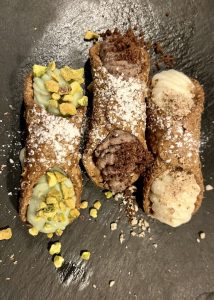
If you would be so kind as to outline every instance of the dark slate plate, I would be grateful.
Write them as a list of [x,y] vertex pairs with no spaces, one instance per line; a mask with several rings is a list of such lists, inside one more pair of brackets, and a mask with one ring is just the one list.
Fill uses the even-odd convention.
[[[213,53],[214,5],[213,0],[157,0],[133,1],[129,0],[105,1],[71,1],[67,0],[57,1],[20,0],[12,1],[1,1],[0,18],[0,78],[1,84],[0,93],[1,97],[0,126],[1,141],[0,158],[1,169],[0,188],[1,193],[0,208],[0,227],[11,225],[14,237],[8,241],[0,241],[0,299],[6,299],[118,299],[172,300],[189,299],[214,299],[214,218],[213,191],[206,192],[204,201],[200,210],[190,223],[174,229],[155,221],[150,221],[151,233],[142,239],[129,236],[130,229],[124,211],[120,209],[118,203],[112,200],[106,201],[101,191],[94,187],[84,174],[84,198],[89,200],[91,204],[97,199],[102,199],[103,206],[96,221],[89,220],[88,213],[84,211],[85,219],[80,219],[67,229],[61,240],[62,244],[62,253],[66,261],[62,271],[56,271],[47,250],[48,242],[45,236],[32,237],[28,235],[26,228],[19,220],[17,211],[20,170],[18,155],[21,148],[22,127],[20,121],[22,110],[22,96],[23,78],[34,63],[46,63],[54,58],[60,65],[71,64],[75,67],[83,66],[87,60],[89,44],[83,41],[83,34],[88,28],[97,31],[117,27],[122,30],[130,25],[143,29],[147,40],[160,41],[166,50],[175,56],[177,63],[176,68],[185,72],[190,76],[198,78],[203,85],[206,93],[206,107],[203,117],[201,153],[205,183],[214,185],[213,145],[214,109]],[[82,263],[78,256],[82,249],[89,249],[93,255],[88,263]],[[113,232],[109,230],[110,223],[119,218],[118,229]],[[206,239],[197,244],[198,232],[202,230],[206,233]],[[122,246],[119,241],[119,234],[122,229],[126,238]],[[114,287],[109,287],[109,280],[115,280]],[[152,243],[158,244],[156,249]]]

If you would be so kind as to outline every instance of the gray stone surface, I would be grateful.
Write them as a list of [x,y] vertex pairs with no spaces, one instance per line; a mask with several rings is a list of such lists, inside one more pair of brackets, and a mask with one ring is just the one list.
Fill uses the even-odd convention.
[[[214,185],[213,147],[214,143],[213,131],[214,123],[213,37],[214,21],[213,16],[214,4],[213,0],[179,0],[157,0],[133,1],[129,0],[107,1],[90,1],[64,0],[60,1],[34,0],[1,0],[0,5],[0,106],[0,136],[1,140],[0,163],[3,169],[0,176],[0,228],[9,225],[13,231],[13,238],[8,241],[0,241],[0,299],[30,299],[35,300],[50,299],[115,299],[119,300],[132,299],[154,300],[213,299],[214,285],[214,191],[206,192],[204,201],[200,210],[191,222],[175,229],[150,220],[151,233],[143,239],[130,236],[130,229],[124,211],[120,209],[119,203],[112,200],[105,200],[103,194],[84,176],[84,192],[83,199],[88,199],[91,205],[95,199],[100,199],[103,204],[97,220],[89,220],[88,212],[84,211],[85,219],[80,219],[68,228],[60,239],[62,243],[62,253],[66,261],[63,270],[56,272],[47,249],[49,241],[42,234],[35,238],[28,235],[25,225],[21,224],[17,212],[20,171],[18,155],[21,148],[21,141],[23,129],[22,110],[22,97],[23,79],[34,63],[46,63],[54,58],[60,65],[70,64],[76,67],[84,65],[87,59],[89,44],[84,42],[82,36],[87,29],[102,30],[115,27],[124,28],[130,24],[137,25],[144,30],[147,40],[161,41],[167,51],[175,56],[177,61],[176,68],[184,71],[190,76],[197,77],[204,86],[206,94],[206,108],[203,117],[201,154],[203,163],[203,171],[206,184]],[[79,255],[82,249],[89,249],[92,253],[90,261],[86,263],[81,262]],[[206,238],[198,244],[196,240],[201,229],[206,233]],[[110,223],[118,219],[118,228],[114,231],[110,231]],[[118,236],[122,229],[125,235],[124,244],[120,244]],[[111,280],[115,281],[114,286],[108,287]],[[156,249],[152,243],[158,244]]]

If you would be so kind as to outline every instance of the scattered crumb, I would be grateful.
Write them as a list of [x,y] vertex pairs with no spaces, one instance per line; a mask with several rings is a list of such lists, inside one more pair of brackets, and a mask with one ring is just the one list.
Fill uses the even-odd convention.
[[122,231],[119,236],[120,243],[122,244],[125,240],[125,235]]
[[88,251],[82,251],[81,256],[82,259],[85,260],[89,260],[91,255],[92,254]]
[[7,277],[6,280],[10,280],[12,278]]
[[0,240],[9,240],[12,236],[12,232],[11,228],[8,228],[0,230]]
[[98,199],[97,201],[95,201],[93,206],[94,206],[95,209],[99,210],[101,207],[101,203]]
[[88,201],[85,200],[81,202],[80,207],[82,209],[86,209],[88,206]]
[[112,198],[113,194],[111,191],[108,191],[104,193],[107,199],[108,199]]
[[103,235],[103,238],[106,238],[106,235]]
[[37,236],[39,232],[36,228],[33,227],[28,230],[29,234],[33,236]]
[[12,192],[10,192],[9,191],[8,196],[12,196]]
[[131,221],[131,225],[134,226],[138,224],[138,221],[136,217],[133,217]]
[[90,216],[93,218],[97,218],[97,209],[95,208],[91,208],[90,211]]
[[136,236],[138,234],[136,232],[132,231],[130,232],[132,236]]
[[155,243],[153,244],[154,248],[157,248],[159,246]]
[[99,38],[99,34],[96,33],[91,31],[87,31],[84,36],[84,40],[86,41],[97,40]]
[[18,261],[14,261],[14,265],[17,265]]
[[112,287],[115,283],[115,281],[114,280],[110,280],[109,282],[109,286]]
[[198,238],[197,237],[197,242],[200,243],[200,239]]
[[209,191],[214,189],[214,187],[212,185],[208,184],[207,186],[206,184],[206,191]]
[[54,264],[56,268],[60,268],[62,265],[64,261],[64,258],[62,256],[58,255],[57,254],[54,258]]
[[96,289],[96,285],[94,284],[91,286]]
[[113,231],[117,229],[117,224],[118,223],[114,222],[110,224],[110,227],[112,231]]
[[52,255],[59,254],[61,251],[61,243],[60,242],[56,242],[52,244],[49,250],[49,254]]
[[205,232],[199,232],[200,239],[205,239],[206,235]]
[[9,161],[11,164],[14,164],[14,160],[10,158]]

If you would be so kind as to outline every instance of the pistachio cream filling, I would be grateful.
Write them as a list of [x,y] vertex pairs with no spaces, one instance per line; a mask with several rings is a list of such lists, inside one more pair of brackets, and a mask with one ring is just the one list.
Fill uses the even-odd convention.
[[77,108],[81,106],[87,106],[88,102],[88,97],[83,95],[83,89],[81,85],[84,81],[84,68],[77,69],[73,69],[68,66],[66,66],[60,69],[57,68],[55,62],[51,62],[48,66],[34,65],[33,68],[33,82],[34,98],[35,102],[41,106],[45,107],[48,112],[55,115],[67,116],[71,115],[75,115],[77,112]]
[[27,221],[34,227],[32,227],[35,232],[41,232],[49,234],[54,233],[61,235],[63,231],[70,222],[79,216],[79,211],[75,207],[76,202],[76,198],[74,189],[73,185],[71,181],[61,169],[57,168],[52,168],[54,169],[49,170],[45,175],[41,176],[39,180],[33,189],[32,196],[28,207],[27,216]]

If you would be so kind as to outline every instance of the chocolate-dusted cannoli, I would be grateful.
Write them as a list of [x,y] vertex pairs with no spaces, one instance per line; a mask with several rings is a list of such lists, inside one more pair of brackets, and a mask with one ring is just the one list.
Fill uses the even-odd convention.
[[79,206],[82,189],[82,178],[79,166],[79,147],[82,123],[85,115],[87,102],[87,97],[83,95],[83,90],[81,86],[83,82],[83,69],[75,70],[67,66],[60,69],[56,68],[55,63],[50,63],[48,67],[36,65],[33,66],[33,73],[27,76],[24,87],[24,93],[25,115],[27,130],[27,134],[26,145],[20,156],[23,168],[21,184],[20,215],[23,222],[27,222],[32,226],[28,231],[33,235],[43,232],[49,234],[50,236],[54,233],[60,235],[67,225],[79,216]]
[[147,120],[147,142],[155,157],[155,161],[153,167],[149,170],[144,183],[144,208],[146,213],[166,224],[176,227],[184,223],[188,222],[201,205],[204,190],[199,153],[200,139],[201,117],[204,105],[204,94],[203,89],[198,81],[189,78],[182,73],[175,70],[161,71],[152,78],[151,95],[148,99]]
[[83,158],[84,165],[90,177],[99,187],[110,190],[114,192],[120,192],[124,190],[137,180],[140,175],[144,173],[147,167],[152,162],[152,156],[148,150],[145,139],[146,115],[146,109],[145,98],[147,95],[147,85],[150,66],[149,56],[145,46],[143,38],[137,38],[131,29],[123,35],[116,30],[112,34],[109,30],[104,37],[102,42],[96,43],[90,50],[90,57],[93,79],[93,90],[94,94],[92,119],[86,149]]

